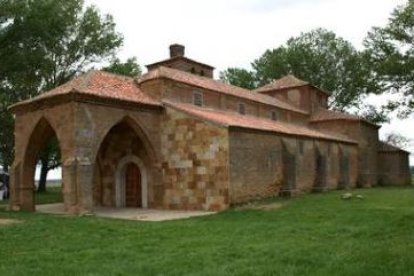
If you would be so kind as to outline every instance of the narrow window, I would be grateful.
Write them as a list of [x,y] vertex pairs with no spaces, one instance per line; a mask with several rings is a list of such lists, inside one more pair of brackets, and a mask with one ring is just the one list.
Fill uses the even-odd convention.
[[195,74],[195,68],[193,66],[191,69],[191,73],[194,74]]
[[299,152],[302,156],[304,152],[304,142],[303,141],[299,141]]
[[275,121],[279,120],[278,119],[278,115],[276,111],[272,111],[271,114],[271,119]]
[[245,115],[245,104],[243,103],[239,103],[239,113],[243,115]]
[[202,92],[201,92],[195,91],[197,92],[193,92],[193,104],[197,106],[203,106],[203,96]]
[[200,75],[203,76],[205,75],[204,71],[202,70],[201,69]]

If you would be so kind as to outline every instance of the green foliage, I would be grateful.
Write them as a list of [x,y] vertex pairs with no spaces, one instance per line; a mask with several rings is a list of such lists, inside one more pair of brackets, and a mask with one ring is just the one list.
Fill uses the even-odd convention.
[[131,58],[127,59],[125,63],[121,62],[117,57],[116,59],[112,61],[110,65],[102,69],[104,71],[126,76],[135,77],[140,76],[142,72],[140,67],[135,56]]
[[410,0],[404,5],[396,8],[391,15],[388,23],[384,28],[374,27],[369,33],[364,43],[367,48],[367,54],[370,65],[375,72],[372,76],[373,80],[380,84],[383,90],[398,93],[399,97],[392,101],[391,100],[387,106],[390,111],[397,110],[401,118],[403,118],[414,112],[414,21],[414,1]]
[[17,225],[0,225],[0,275],[7,275],[164,275],[330,275],[411,275],[414,268],[413,235],[414,223],[413,188],[373,188],[354,191],[363,196],[363,200],[340,200],[342,192],[308,195],[289,200],[277,199],[267,203],[280,208],[260,210],[232,210],[209,216],[165,222],[143,222],[87,217],[65,216],[9,212],[0,212],[0,217],[22,220]]
[[111,16],[107,15],[102,16],[94,6],[84,7],[84,0],[0,0],[0,62],[0,102],[0,139],[2,163],[5,167],[9,167],[13,154],[13,117],[7,110],[7,106],[17,102],[37,95],[42,92],[53,88],[66,82],[74,76],[91,68],[97,63],[112,59],[117,49],[121,46],[123,39],[115,30],[115,25]]
[[[369,85],[369,71],[366,65],[364,55],[356,50],[349,42],[337,36],[333,32],[323,29],[316,29],[307,33],[303,33],[299,36],[290,38],[285,45],[267,51],[258,59],[252,63],[253,72],[245,72],[245,70],[232,68],[222,73],[224,79],[236,85],[242,84],[245,88],[244,82],[239,80],[248,80],[248,86],[261,86],[286,75],[292,74],[317,86],[322,89],[332,93],[330,100],[329,106],[334,109],[342,111],[351,107],[360,107],[362,97],[367,93]],[[244,76],[253,76],[251,80]]]
[[376,124],[389,123],[390,121],[389,116],[388,118],[389,112],[384,108],[379,108],[375,106],[369,104],[367,105],[366,105],[360,110],[359,115],[360,116],[368,121]]
[[220,79],[226,83],[227,83],[244,88],[249,89],[251,90],[256,88],[257,86],[257,82],[253,73],[245,69],[235,68],[228,68],[228,69],[222,72],[220,72]]

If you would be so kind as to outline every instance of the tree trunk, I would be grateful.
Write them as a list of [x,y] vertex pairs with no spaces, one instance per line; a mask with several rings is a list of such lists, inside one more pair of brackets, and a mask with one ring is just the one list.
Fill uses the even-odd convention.
[[39,180],[37,192],[39,193],[44,192],[46,192],[46,187],[47,175],[49,170],[48,166],[48,162],[47,159],[45,160],[41,160],[41,165],[40,178]]

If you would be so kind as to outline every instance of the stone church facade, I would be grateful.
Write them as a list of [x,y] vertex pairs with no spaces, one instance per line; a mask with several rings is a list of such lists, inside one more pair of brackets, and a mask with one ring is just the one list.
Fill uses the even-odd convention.
[[147,66],[149,72],[138,78],[130,78],[99,71],[91,71],[74,79],[63,85],[29,100],[18,103],[10,108],[15,115],[15,158],[11,171],[11,209],[16,210],[34,210],[34,174],[39,152],[53,135],[58,139],[62,161],[62,188],[65,210],[70,213],[92,212],[95,206],[198,210],[223,210],[232,205],[258,198],[358,187],[369,187],[381,184],[401,185],[410,183],[407,152],[380,142],[378,138],[379,126],[352,115],[327,110],[328,93],[309,83],[288,75],[254,91],[232,86],[213,79],[213,67],[185,57],[183,45],[170,45],[170,58]]

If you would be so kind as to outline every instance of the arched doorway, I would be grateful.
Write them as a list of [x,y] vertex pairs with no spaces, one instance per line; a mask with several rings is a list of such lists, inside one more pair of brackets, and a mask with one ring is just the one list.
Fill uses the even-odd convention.
[[139,169],[137,165],[133,163],[129,163],[126,165],[124,181],[125,191],[123,195],[125,198],[125,207],[142,207],[142,195],[141,178],[141,174]]
[[[46,189],[46,183],[50,183],[49,179],[47,176],[50,170],[60,167],[61,162],[60,143],[55,131],[51,125],[43,116],[38,122],[34,128],[27,143],[24,155],[22,181],[19,191],[16,195],[20,197],[20,201],[24,210],[35,210],[35,204],[41,203],[52,203],[61,202],[63,197],[62,196],[63,185],[61,183],[61,173],[55,183],[54,187],[49,187],[53,190],[52,194],[50,189]],[[35,176],[36,168],[40,169],[40,175],[38,181],[36,181]]]
[[115,177],[116,177],[116,185],[115,189],[116,199],[115,207],[131,207],[148,208],[148,192],[147,171],[144,163],[139,157],[132,155],[128,155],[120,160],[118,164]]
[[148,208],[148,203],[149,187],[148,183],[152,175],[152,159],[148,152],[146,145],[139,134],[135,131],[134,124],[130,119],[124,119],[112,127],[107,133],[100,146],[96,156],[93,185],[94,206],[125,208],[123,207]]

